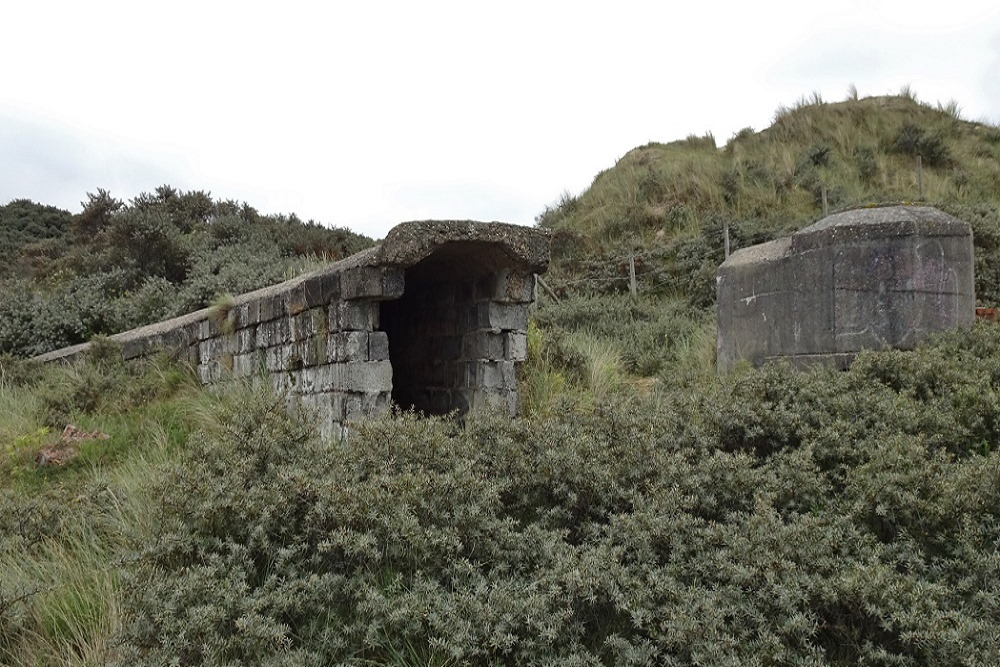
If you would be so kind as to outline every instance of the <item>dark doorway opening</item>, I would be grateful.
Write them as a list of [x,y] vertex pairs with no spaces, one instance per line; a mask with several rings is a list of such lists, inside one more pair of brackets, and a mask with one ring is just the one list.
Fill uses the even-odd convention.
[[469,334],[478,329],[477,303],[489,300],[492,294],[494,273],[511,262],[503,250],[489,243],[457,242],[443,245],[428,257],[406,270],[404,293],[399,299],[381,302],[380,327],[387,334],[393,373],[392,399],[398,406],[440,416],[456,410],[461,415],[468,411],[476,384],[469,346]]

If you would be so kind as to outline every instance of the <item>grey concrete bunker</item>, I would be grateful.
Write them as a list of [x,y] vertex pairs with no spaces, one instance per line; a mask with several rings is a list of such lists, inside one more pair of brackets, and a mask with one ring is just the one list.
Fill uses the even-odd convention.
[[891,206],[852,210],[834,214],[788,237],[734,252],[717,271],[718,330],[717,353],[719,370],[725,372],[743,358],[755,365],[782,358],[797,364],[825,363],[845,368],[861,349],[912,348],[932,333],[972,323],[975,315],[974,260],[971,228],[967,223],[928,206]]
[[[286,282],[235,297],[228,307],[208,309],[112,336],[128,360],[165,348],[193,365],[205,385],[256,375],[267,377],[276,390],[288,396],[290,401],[317,411],[327,432],[337,434],[348,420],[385,413],[391,403],[430,414],[463,413],[495,407],[513,414],[518,410],[516,369],[526,359],[528,307],[534,300],[536,274],[546,271],[550,257],[547,234],[517,225],[463,221],[406,222],[392,229],[380,244],[314,272]],[[41,355],[40,361],[69,360],[87,349],[85,344]]]

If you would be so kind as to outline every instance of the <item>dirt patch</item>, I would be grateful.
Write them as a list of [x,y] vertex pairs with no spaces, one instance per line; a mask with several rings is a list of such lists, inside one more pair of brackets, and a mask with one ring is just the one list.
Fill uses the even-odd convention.
[[88,432],[79,429],[73,425],[66,425],[58,441],[53,445],[46,446],[39,450],[35,457],[36,464],[41,467],[56,465],[62,465],[71,460],[79,453],[80,442],[97,439],[103,440],[108,439],[109,435],[98,431]]

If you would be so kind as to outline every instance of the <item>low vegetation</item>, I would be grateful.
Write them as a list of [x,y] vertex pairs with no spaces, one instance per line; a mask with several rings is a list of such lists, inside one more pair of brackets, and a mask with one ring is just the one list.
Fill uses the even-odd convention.
[[[354,425],[348,441],[323,441],[310,413],[290,413],[260,378],[204,392],[188,370],[160,357],[127,367],[112,343],[99,338],[79,365],[43,367],[9,354],[0,358],[0,664],[711,665],[990,665],[1000,650],[1000,328],[990,322],[946,334],[913,351],[866,352],[846,371],[742,367],[722,378],[715,373],[714,270],[722,258],[722,221],[728,221],[734,248],[785,233],[821,216],[824,190],[828,206],[916,199],[916,156],[921,156],[923,198],[971,222],[975,233],[978,295],[987,305],[1000,302],[1000,222],[996,184],[1000,130],[961,120],[954,105],[933,109],[909,95],[832,104],[813,99],[779,112],[771,129],[740,132],[719,150],[710,136],[635,149],[579,196],[567,194],[538,218],[553,234],[554,263],[528,329],[528,360],[519,371],[523,416],[474,415],[461,422],[400,413]],[[124,205],[100,190],[77,217],[21,200],[0,208],[8,268],[0,301],[0,350],[22,356],[198,303],[224,319],[228,297],[323,256],[339,257],[369,240],[289,219],[263,218],[247,207],[164,188]],[[636,267],[637,290],[629,292],[630,262]]]
[[[0,663],[57,662],[141,664],[859,664],[988,664],[1000,649],[997,544],[1000,534],[1000,327],[983,324],[912,352],[865,353],[848,372],[753,369],[646,396],[620,389],[561,391],[559,409],[517,419],[485,415],[460,424],[404,414],[360,425],[347,442],[322,442],[306,415],[288,415],[283,400],[256,385],[234,385],[211,397],[195,389],[190,377],[157,361],[141,375],[97,359],[75,368],[44,369],[44,381],[24,383],[11,368],[0,397],[12,409],[0,427],[11,447],[3,453],[0,564]],[[68,422],[112,437],[85,443],[76,459],[41,468],[34,455]],[[115,392],[96,402],[84,388],[96,385]]]

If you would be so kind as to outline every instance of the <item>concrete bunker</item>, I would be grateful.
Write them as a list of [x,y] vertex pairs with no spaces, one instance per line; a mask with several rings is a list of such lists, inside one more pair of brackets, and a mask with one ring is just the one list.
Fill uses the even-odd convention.
[[[429,221],[404,223],[392,229],[380,244],[302,277],[236,297],[227,312],[209,309],[109,337],[122,345],[123,356],[130,360],[164,347],[193,365],[204,385],[262,373],[291,401],[317,411],[329,433],[339,432],[346,420],[385,413],[391,402],[430,414],[462,413],[495,406],[514,414],[518,409],[516,366],[526,358],[527,308],[534,299],[535,274],[546,271],[549,259],[548,235],[535,229],[497,222]],[[80,345],[39,356],[40,361],[69,360],[89,347]]]
[[829,216],[789,237],[736,251],[717,270],[718,333],[717,354],[719,371],[728,371],[742,358],[756,365],[783,357],[797,364],[825,363],[845,368],[861,349],[912,348],[932,333],[971,323],[975,316],[974,259],[970,225],[929,206],[891,206],[847,211]]

